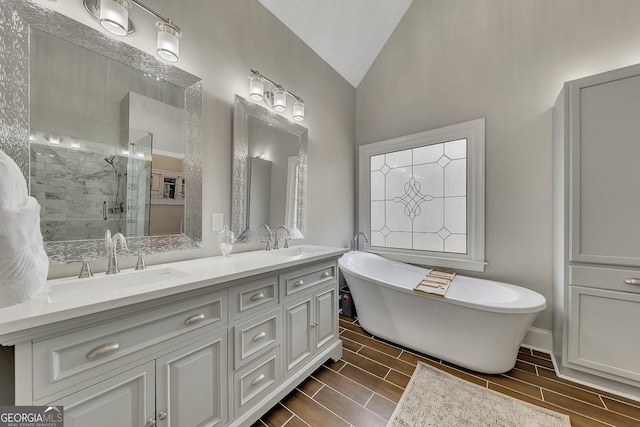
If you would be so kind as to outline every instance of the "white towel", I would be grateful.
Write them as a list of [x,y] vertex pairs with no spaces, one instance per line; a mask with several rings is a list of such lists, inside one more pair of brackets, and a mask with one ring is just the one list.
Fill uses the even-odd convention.
[[49,265],[48,258],[43,246],[43,241],[40,229],[40,207],[35,198],[28,196],[26,182],[19,168],[10,157],[0,150],[0,308],[24,302],[34,296],[42,287],[46,281]]

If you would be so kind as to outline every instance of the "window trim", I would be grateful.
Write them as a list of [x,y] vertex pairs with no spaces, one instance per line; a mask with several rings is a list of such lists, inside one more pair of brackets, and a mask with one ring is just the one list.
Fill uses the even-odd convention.
[[368,241],[364,244],[364,250],[382,255],[388,258],[404,262],[415,264],[483,272],[486,265],[485,258],[485,118],[479,119],[364,145],[359,147],[359,198],[358,230],[369,234],[371,209],[370,192],[370,157],[377,155],[466,138],[467,146],[467,254],[461,254],[404,249],[372,247]]

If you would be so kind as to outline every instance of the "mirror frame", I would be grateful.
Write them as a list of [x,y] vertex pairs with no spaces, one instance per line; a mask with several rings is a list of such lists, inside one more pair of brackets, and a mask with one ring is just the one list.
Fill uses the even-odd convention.
[[237,242],[242,243],[254,242],[267,239],[266,231],[256,230],[247,230],[247,196],[248,192],[247,173],[247,161],[249,144],[248,135],[248,118],[252,117],[273,126],[298,136],[300,145],[299,158],[298,204],[297,208],[298,230],[305,236],[306,210],[307,156],[308,130],[304,127],[288,120],[284,117],[261,106],[236,95],[234,105],[233,144],[232,222],[231,227],[236,234]]
[[[161,236],[133,237],[128,239],[129,249],[123,255],[146,254],[199,248],[202,240],[202,84],[202,80],[178,68],[163,62],[150,55],[63,15],[42,6],[30,0],[0,0],[0,19],[4,24],[0,30],[0,102],[3,106],[0,110],[0,148],[16,161],[29,183],[30,146],[29,142],[30,124],[30,77],[29,73],[30,43],[30,28],[33,27],[154,76],[185,89],[186,130],[185,163],[187,186],[185,197],[184,234]],[[100,239],[71,241],[45,242],[44,246],[51,264],[83,259],[105,259],[104,241]]]

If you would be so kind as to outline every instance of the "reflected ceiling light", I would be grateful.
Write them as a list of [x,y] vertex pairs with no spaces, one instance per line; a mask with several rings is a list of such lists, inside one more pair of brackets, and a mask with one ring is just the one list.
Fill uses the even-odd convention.
[[138,0],[83,0],[84,9],[107,30],[112,33],[121,36],[125,36],[135,32],[135,26],[129,18],[129,11],[134,4],[160,20],[156,23],[157,33],[157,53],[160,58],[169,62],[177,62],[179,58],[179,41],[182,35],[180,28],[169,19],[164,17],[142,3]]
[[[255,70],[251,69],[251,73],[249,77],[249,96],[251,100],[258,102],[263,101],[276,111],[281,113],[287,110],[287,95],[294,99],[292,111],[294,121],[303,121],[305,116],[304,109],[304,101],[299,97]],[[265,82],[273,87],[269,90],[265,90]]]

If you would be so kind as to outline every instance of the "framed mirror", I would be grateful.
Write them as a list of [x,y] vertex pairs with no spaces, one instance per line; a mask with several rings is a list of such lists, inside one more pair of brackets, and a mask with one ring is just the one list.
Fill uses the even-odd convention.
[[236,95],[234,113],[233,158],[232,227],[239,243],[266,240],[269,236],[264,224],[274,231],[280,226],[285,226],[289,231],[290,239],[300,239],[304,237],[306,209],[307,129],[261,106]]
[[202,235],[201,170],[202,135],[202,84],[199,78],[73,20],[30,1],[4,0],[0,17],[7,25],[0,27],[2,66],[0,84],[0,98],[12,107],[0,110],[1,148],[17,162],[29,183],[30,193],[41,204],[41,225],[46,250],[52,263],[78,259],[104,259],[103,237],[106,230],[123,233],[128,239],[130,253],[153,253],[199,247]]

